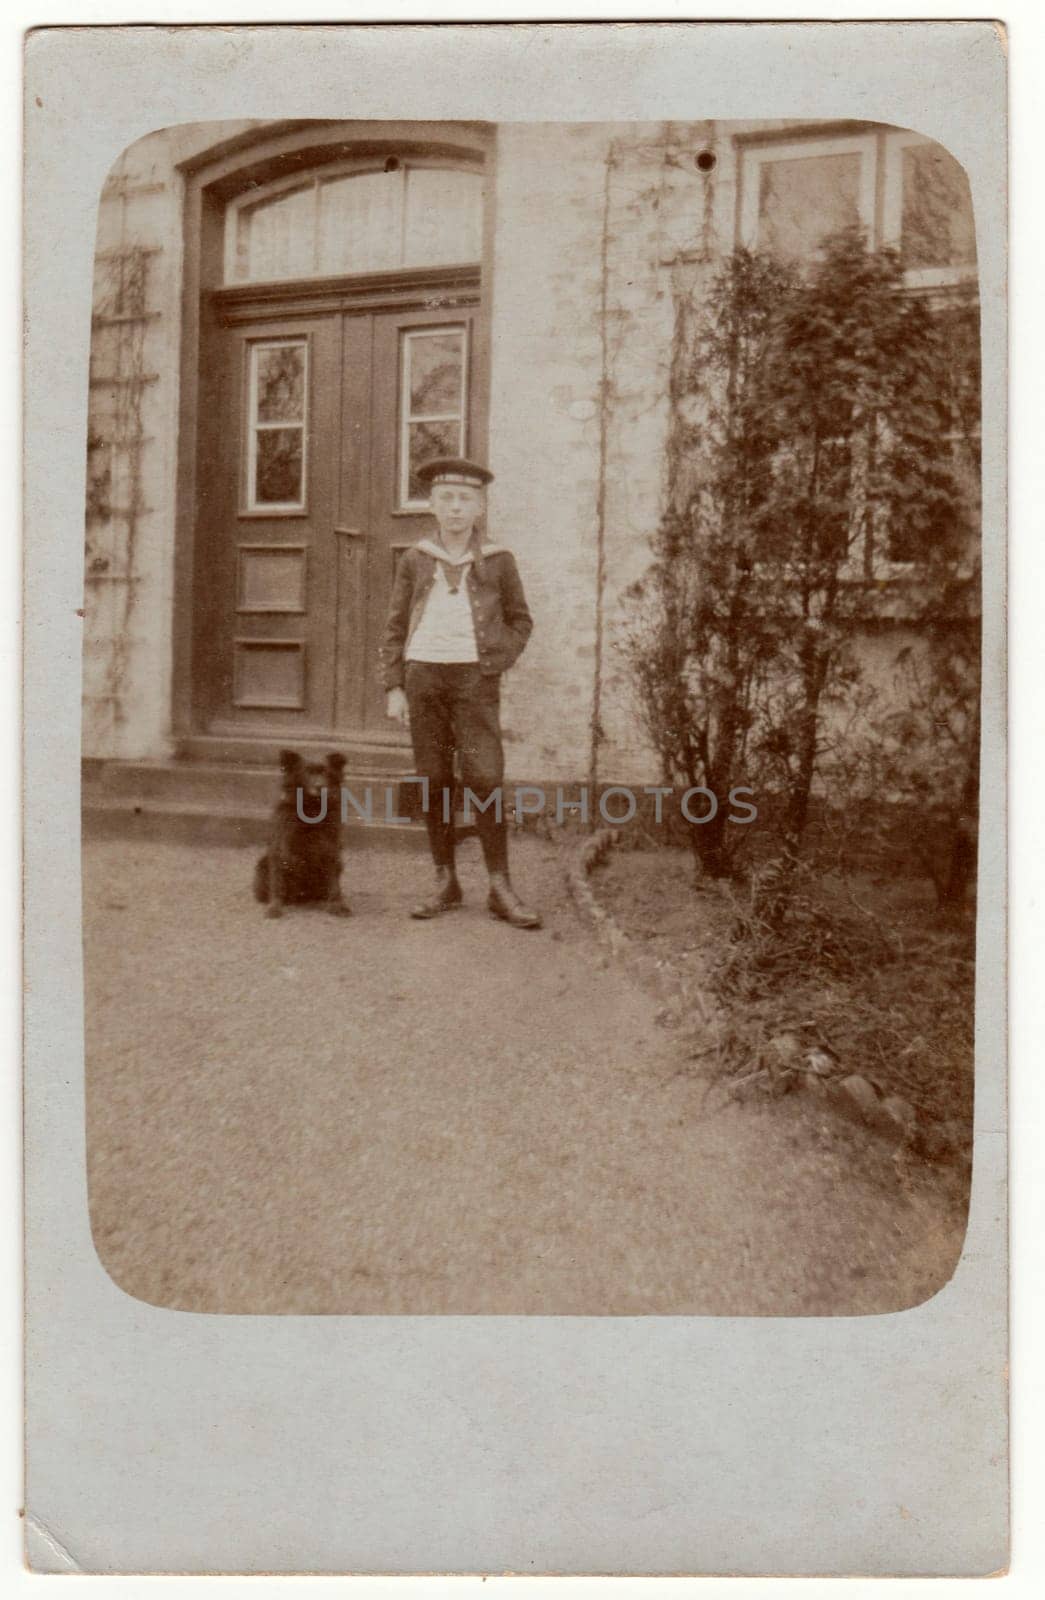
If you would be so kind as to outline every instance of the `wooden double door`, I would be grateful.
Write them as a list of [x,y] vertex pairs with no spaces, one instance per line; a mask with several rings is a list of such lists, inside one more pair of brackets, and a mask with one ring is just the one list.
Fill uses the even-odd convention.
[[255,317],[241,307],[225,308],[214,321],[200,423],[194,666],[199,720],[207,731],[268,737],[391,734],[380,683],[378,654],[397,556],[433,527],[415,470],[426,458],[480,448],[476,345],[477,297],[445,307],[281,308],[268,305]]

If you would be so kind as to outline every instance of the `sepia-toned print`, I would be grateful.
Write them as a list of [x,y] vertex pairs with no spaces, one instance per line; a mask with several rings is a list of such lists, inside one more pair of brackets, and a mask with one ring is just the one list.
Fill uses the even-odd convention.
[[972,1164],[974,982],[980,749],[980,331],[975,222],[966,173],[949,151],[914,129],[860,121],[486,123],[303,121],[184,123],[138,140],[115,163],[99,200],[88,406],[83,741],[87,1148],[91,1233],[104,1268],[127,1294],[165,1309],[245,1314],[856,1317],[920,1306],[950,1281],[963,1246]]

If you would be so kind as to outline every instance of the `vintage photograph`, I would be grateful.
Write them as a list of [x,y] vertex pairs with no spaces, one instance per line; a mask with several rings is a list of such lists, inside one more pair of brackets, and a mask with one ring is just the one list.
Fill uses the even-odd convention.
[[967,175],[953,154],[916,129],[864,121],[380,122],[327,119],[180,123],[131,144],[98,198],[86,458],[82,759],[87,1162],[91,1233],[102,1266],[125,1294],[167,1310],[234,1314],[858,1317],[922,1306],[950,1281],[963,1247],[971,1176],[980,720],[980,327],[975,223]]

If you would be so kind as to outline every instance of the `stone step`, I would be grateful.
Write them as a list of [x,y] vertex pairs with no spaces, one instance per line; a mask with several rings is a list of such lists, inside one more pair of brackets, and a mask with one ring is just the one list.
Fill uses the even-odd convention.
[[[81,788],[84,837],[166,838],[199,843],[258,843],[268,837],[272,809],[280,792],[281,774],[277,765],[245,765],[173,758],[167,761],[85,761]],[[330,794],[327,804],[340,808],[345,822],[346,842],[424,847],[425,831],[420,811],[420,785],[403,781],[403,773],[375,768],[346,773],[341,786],[348,792],[343,808],[339,797]]]
[[[114,761],[92,764],[85,774],[85,782],[99,798],[134,802],[175,800],[191,804],[217,804],[272,807],[280,791],[281,774],[277,764],[260,766],[180,760],[166,761]],[[402,786],[404,798],[411,785],[401,784],[402,773],[375,769],[345,773],[342,786],[355,796],[359,806],[365,809],[368,790],[375,818],[382,818],[386,809],[385,789],[397,797]]]
[[[212,845],[265,846],[271,826],[271,809],[215,802],[205,804],[174,800],[136,800],[101,795],[85,787],[82,815],[82,835],[84,839],[118,838],[130,841],[157,841]],[[422,851],[426,849],[425,827],[416,823],[394,825],[376,821],[370,823],[350,822],[343,827],[342,834],[345,851],[378,847]]]
[[409,741],[401,735],[373,736],[365,740],[348,738],[339,740],[335,733],[312,738],[289,732],[284,736],[247,736],[232,732],[187,736],[178,741],[175,758],[180,761],[220,766],[255,767],[278,769],[280,749],[291,748],[307,758],[323,758],[332,751],[338,751],[346,757],[347,769],[355,773],[392,773],[406,775],[413,771],[413,756]]

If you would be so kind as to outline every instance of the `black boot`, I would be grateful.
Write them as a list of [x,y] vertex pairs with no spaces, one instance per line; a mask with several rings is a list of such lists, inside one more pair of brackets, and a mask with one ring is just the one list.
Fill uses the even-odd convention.
[[454,865],[436,867],[436,884],[434,892],[430,897],[413,908],[410,914],[415,919],[430,919],[452,910],[461,904],[463,897]]
[[488,900],[488,909],[492,915],[507,922],[514,927],[524,929],[539,929],[542,925],[541,917],[537,913],[524,905],[517,897],[506,874],[501,872],[490,873],[490,886]]

